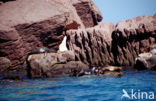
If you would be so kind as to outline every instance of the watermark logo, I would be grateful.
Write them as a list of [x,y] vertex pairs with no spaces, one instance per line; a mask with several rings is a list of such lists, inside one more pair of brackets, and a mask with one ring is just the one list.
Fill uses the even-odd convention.
[[121,90],[123,91],[123,95],[122,95],[121,99],[125,98],[132,99],[147,99],[151,100],[154,99],[154,92],[151,91],[147,92],[139,90],[136,90],[136,91],[133,89],[132,88],[130,93],[128,93],[125,89]]

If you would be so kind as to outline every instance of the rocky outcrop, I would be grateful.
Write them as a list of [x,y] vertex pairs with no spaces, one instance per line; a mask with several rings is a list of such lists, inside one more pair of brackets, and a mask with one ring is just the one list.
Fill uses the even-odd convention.
[[109,23],[100,24],[94,27],[83,30],[83,29],[67,31],[67,45],[68,49],[74,51],[75,55],[75,60],[79,60],[82,61],[87,64],[94,65],[108,65],[129,66],[134,66],[135,60],[135,59],[139,54],[144,52],[148,52],[152,49],[156,48],[156,15],[154,16],[147,16],[137,17],[133,19],[125,21],[122,21],[117,24],[115,28],[114,29],[113,24]]
[[98,21],[99,23],[102,19],[102,18],[101,14],[99,10],[94,4],[91,0],[71,0],[73,1],[73,5],[76,9],[77,12],[86,28],[91,27],[92,27],[98,24]]
[[113,64],[114,62],[113,54],[111,52],[111,48],[112,40],[111,35],[112,37],[112,32],[114,31],[114,27],[113,24],[109,23],[102,23],[92,28],[75,30],[71,30],[66,32],[67,38],[67,48],[72,51],[74,52],[75,56],[75,60],[77,61],[81,61],[89,65],[98,65],[98,66],[102,65]]
[[114,56],[115,64],[118,65],[128,66],[132,66],[134,65],[135,59],[139,54],[145,52],[149,52],[156,43],[156,16],[144,16],[140,17],[137,17],[133,19],[119,22],[116,26],[115,30],[112,35],[112,49]]
[[156,49],[155,49],[151,50],[151,51],[147,53],[143,53],[139,54],[140,55],[136,58],[135,63],[135,68],[139,70],[150,69],[156,70]]
[[[87,9],[88,10],[90,9],[92,13],[88,14],[88,12],[84,12],[83,17],[85,14],[87,19],[96,19],[94,20],[95,21],[91,20],[90,21],[94,27],[95,23],[97,23],[102,19],[100,14],[96,7],[95,6],[91,1],[92,0],[76,0],[79,2],[75,2],[75,0],[21,0],[7,0],[7,2],[1,3],[0,8],[0,57],[3,57],[8,58],[12,65],[12,67],[16,67],[24,63],[27,54],[32,50],[39,47],[47,47],[49,48],[58,50],[59,46],[62,41],[64,37],[64,31],[72,29],[82,28],[89,27],[84,23],[85,19],[84,19],[76,12],[80,12],[81,10],[78,11],[78,7],[74,6],[79,4],[79,7],[82,7]],[[84,6],[82,2],[85,2],[89,6]]]
[[30,78],[47,77],[51,77],[65,75],[75,75],[83,70],[89,69],[89,67],[83,63],[78,61],[72,61],[75,59],[74,54],[73,52],[69,51],[63,51],[65,52],[51,53],[45,53],[35,54],[29,55],[27,59],[28,67],[28,75]]

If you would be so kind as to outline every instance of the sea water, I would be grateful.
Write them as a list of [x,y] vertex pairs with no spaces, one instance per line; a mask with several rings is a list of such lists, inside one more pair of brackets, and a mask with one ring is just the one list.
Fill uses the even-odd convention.
[[[48,79],[35,79],[29,80],[31,79],[26,79],[22,82],[16,81],[0,81],[0,100],[3,101],[156,101],[156,96],[155,94],[154,99],[146,99],[145,97],[142,99],[138,99],[138,95],[139,94],[141,94],[141,92],[147,92],[148,95],[150,91],[151,92],[155,92],[153,93],[156,94],[156,72],[154,71],[123,71],[124,75],[122,77],[118,78],[107,77],[99,76],[95,76],[75,77],[60,77]],[[132,89],[137,93],[136,95],[137,99],[134,99],[126,97],[122,97],[124,93],[123,88],[130,96]]]

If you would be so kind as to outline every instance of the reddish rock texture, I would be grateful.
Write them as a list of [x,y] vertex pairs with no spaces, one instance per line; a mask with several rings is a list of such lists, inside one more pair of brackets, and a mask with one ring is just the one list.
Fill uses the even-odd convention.
[[72,0],[73,2],[74,7],[75,7],[77,12],[80,17],[86,28],[91,27],[92,27],[98,24],[98,21],[99,23],[102,19],[102,18],[101,14],[99,10],[94,4],[91,0]]
[[[58,49],[60,43],[61,43],[64,36],[63,31],[73,29],[89,27],[82,21],[86,19],[82,19],[77,13],[75,6],[72,6],[78,4],[73,0],[21,0],[7,0],[8,2],[1,3],[0,8],[0,57],[5,57],[11,61],[13,67],[15,67],[24,62],[25,60],[26,55],[32,50],[39,47],[46,47],[54,49]],[[94,14],[92,17],[98,19],[98,18],[93,16],[97,16],[97,14],[101,14],[95,9],[94,10],[95,7],[91,8],[91,6],[96,6],[92,3],[92,5],[88,6],[84,6],[89,8],[85,8],[87,9],[91,9],[91,10]],[[77,3],[83,2],[83,0],[78,0],[79,2]],[[88,1],[84,0],[86,2],[91,3],[91,1],[89,0]],[[88,15],[87,11],[84,15]],[[91,15],[87,18],[91,19]],[[93,23],[92,20],[89,22]],[[79,5],[80,7],[84,5]],[[94,26],[95,24],[91,25]],[[74,27],[70,27],[73,26],[74,24]],[[96,20],[99,21],[101,20]]]
[[114,31],[114,27],[113,24],[109,23],[103,23],[91,28],[85,29],[73,30],[67,31],[67,45],[68,49],[74,51],[75,55],[75,60],[83,61],[84,63],[92,65],[100,65],[113,64],[114,62],[113,54],[111,52],[111,45],[112,40],[111,35],[112,37],[112,32]]
[[91,0],[6,0],[7,2],[0,3],[0,57],[5,60],[9,61],[9,66],[7,66],[6,61],[2,62],[3,66],[9,67],[16,67],[24,63],[26,55],[32,50],[39,47],[46,47],[57,50],[64,37],[64,33],[66,30],[67,39],[67,43],[68,49],[75,53],[75,60],[80,60],[87,64],[92,65],[112,65],[133,66],[136,57],[141,53],[150,51],[152,49],[156,48],[156,15],[150,16],[137,17],[133,19],[119,22],[114,29],[113,24],[109,23],[98,24],[102,19],[99,9],[95,6]]
[[149,52],[156,44],[156,16],[143,16],[141,17],[137,17],[133,19],[125,21],[122,21],[117,24],[114,33],[113,31],[112,40],[113,40],[112,45],[112,49],[114,56],[115,63],[116,65],[133,66],[135,61],[135,58],[141,53],[145,52]]
[[10,60],[4,57],[0,57],[0,63],[1,69],[0,67],[0,72],[5,72],[11,65],[11,64]]
[[75,57],[74,53],[71,51],[63,51],[65,52],[49,53],[45,53],[35,54],[29,55],[27,59],[28,67],[28,76],[31,78],[47,77],[51,77],[63,75],[74,75],[74,71],[77,72],[76,74],[88,69],[89,69],[89,67],[80,61],[74,61]]
[[80,60],[84,62],[85,63],[92,65],[110,65],[129,66],[133,66],[135,61],[135,59],[139,54],[144,52],[148,52],[152,49],[156,48],[156,16],[144,16],[140,17],[137,17],[133,19],[125,21],[122,21],[117,24],[115,28],[114,29],[113,24],[107,23],[102,24],[85,30],[75,30],[67,31],[67,45],[68,49],[74,51],[76,56],[75,60]]

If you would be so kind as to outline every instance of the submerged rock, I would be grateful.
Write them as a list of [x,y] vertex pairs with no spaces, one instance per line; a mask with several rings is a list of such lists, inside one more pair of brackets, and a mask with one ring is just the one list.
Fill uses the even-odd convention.
[[108,71],[104,73],[103,76],[110,77],[119,77],[123,76],[123,73],[121,72],[116,72]]
[[0,80],[15,81],[24,81],[22,77],[18,76],[8,76],[4,77],[1,79]]
[[135,68],[139,70],[150,69],[156,70],[156,49],[151,50],[149,53],[145,53],[139,54],[140,55],[136,58],[135,63]]

